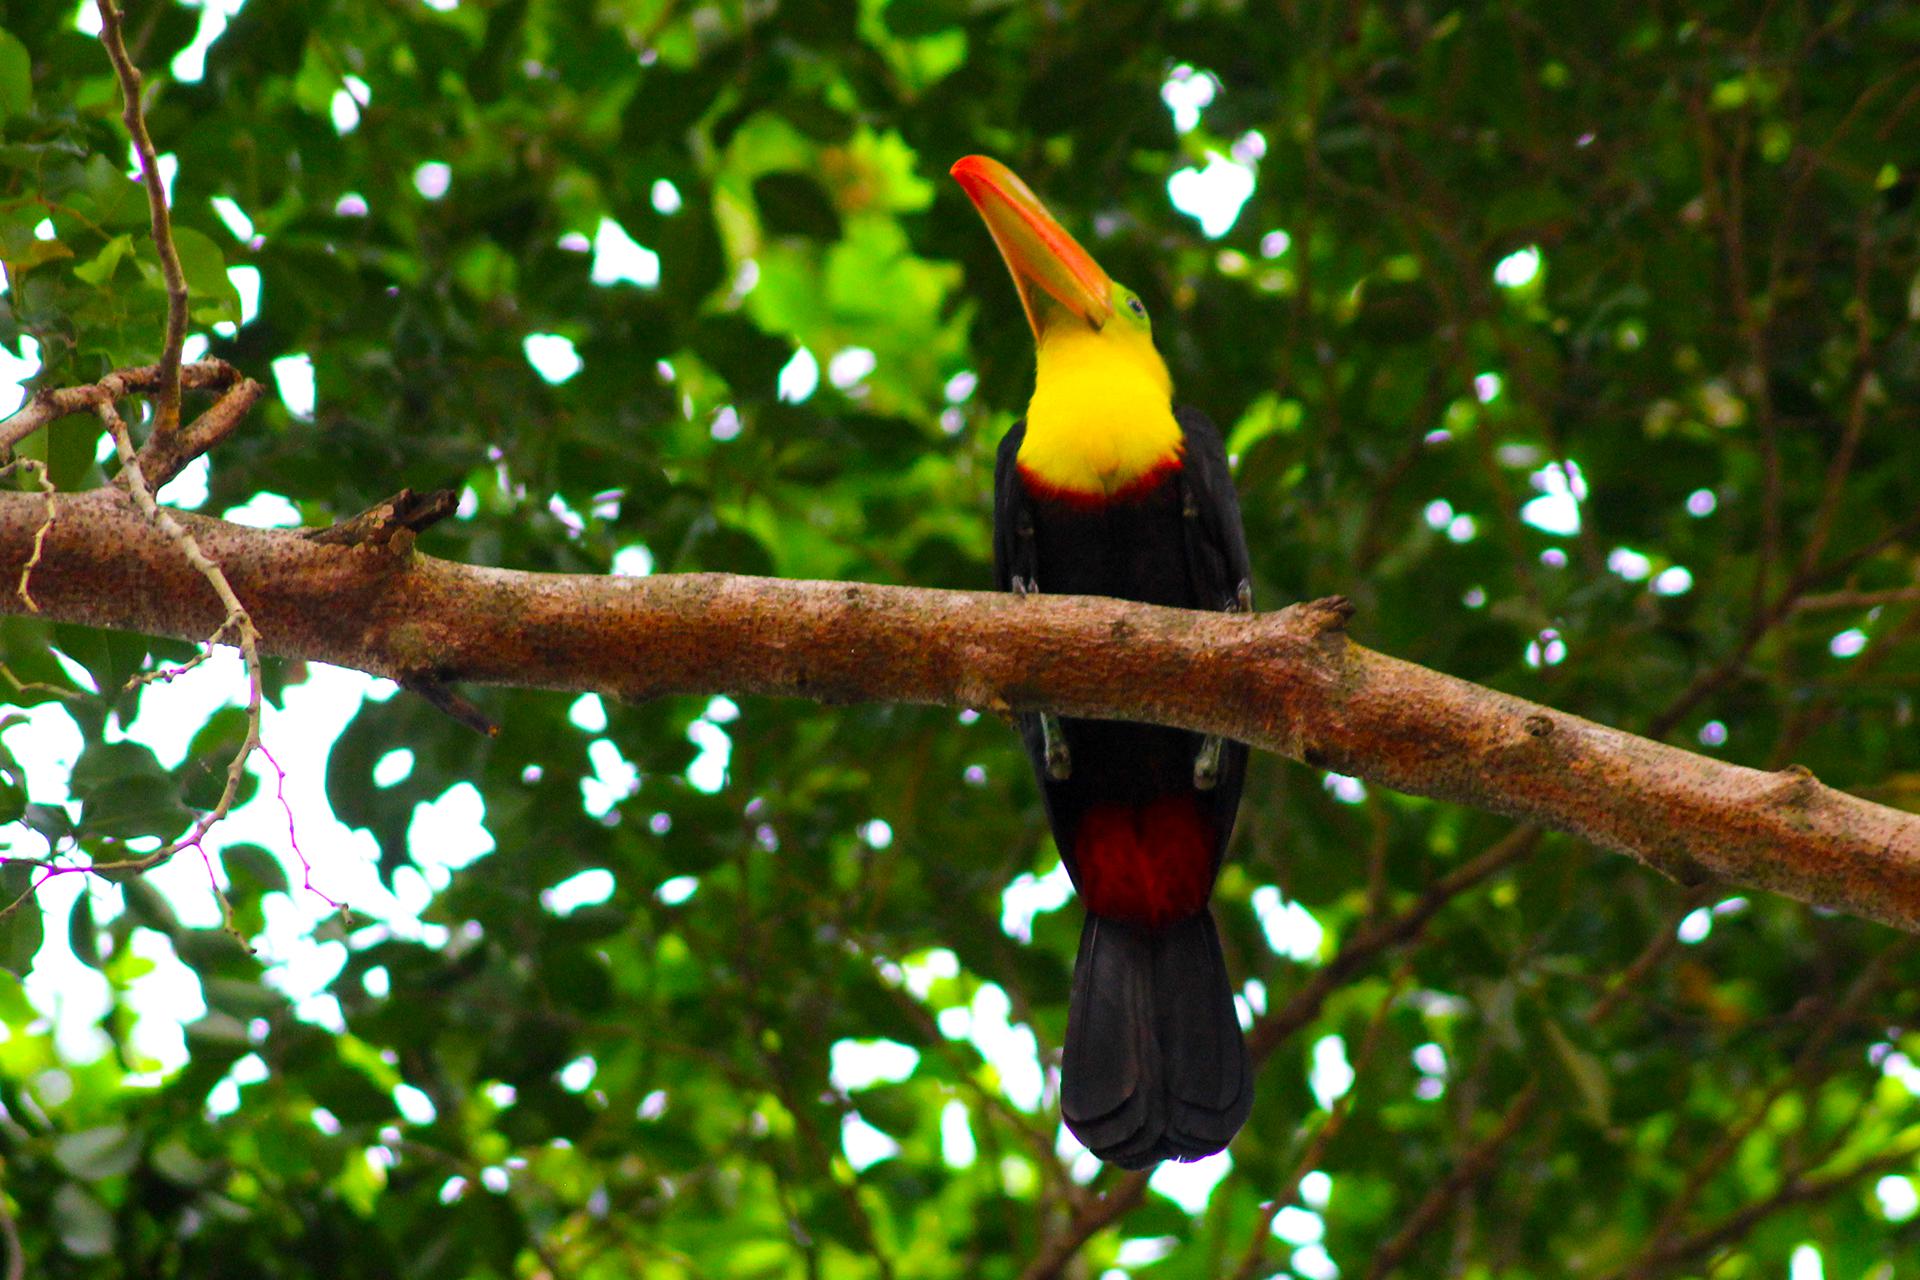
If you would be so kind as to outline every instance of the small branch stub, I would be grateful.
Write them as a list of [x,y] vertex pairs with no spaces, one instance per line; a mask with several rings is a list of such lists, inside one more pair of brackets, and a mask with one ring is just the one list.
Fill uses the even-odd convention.
[[1312,613],[1320,630],[1324,633],[1345,632],[1349,623],[1355,614],[1356,608],[1348,597],[1336,595],[1320,598],[1306,603],[1304,607]]

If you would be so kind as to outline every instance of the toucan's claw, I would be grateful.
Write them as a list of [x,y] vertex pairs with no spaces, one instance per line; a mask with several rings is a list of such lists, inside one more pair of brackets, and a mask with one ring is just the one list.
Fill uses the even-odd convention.
[[[1071,759],[1069,749],[1058,718],[1054,713],[1042,712],[1038,715],[1042,733],[1045,770],[1048,779],[1055,781],[1066,781],[1071,775]],[[1013,574],[1010,581],[1010,592],[1021,598],[1039,594],[1037,580]]]
[[1223,739],[1212,735],[1205,738],[1195,759],[1193,774],[1194,788],[1203,791],[1212,790],[1218,781]]
[[[1223,738],[1210,735],[1205,737],[1195,759],[1193,771],[1193,784],[1197,790],[1205,791],[1212,790],[1218,782],[1223,743]],[[1243,579],[1238,583],[1234,596],[1225,605],[1224,612],[1239,615],[1251,615],[1253,611],[1251,580]]]
[[1040,716],[1046,772],[1052,781],[1065,781],[1071,776],[1071,758],[1068,745],[1058,718],[1054,713],[1042,712]]

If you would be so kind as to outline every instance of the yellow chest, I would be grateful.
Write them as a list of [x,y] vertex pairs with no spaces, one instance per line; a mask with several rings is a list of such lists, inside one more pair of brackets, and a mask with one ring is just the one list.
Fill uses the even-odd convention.
[[1039,348],[1036,387],[1027,411],[1025,437],[1017,456],[1023,473],[1046,488],[1085,498],[1111,498],[1179,462],[1183,435],[1172,412],[1170,378],[1149,337],[1139,344],[1110,334],[1076,330],[1048,337]]

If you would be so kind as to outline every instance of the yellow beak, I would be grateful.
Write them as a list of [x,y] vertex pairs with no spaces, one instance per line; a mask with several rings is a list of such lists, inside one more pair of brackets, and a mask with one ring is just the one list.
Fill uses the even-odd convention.
[[950,171],[979,211],[1008,266],[1037,340],[1045,322],[1043,307],[1050,298],[1097,331],[1113,313],[1112,282],[1105,271],[1047,210],[1030,188],[1006,166],[986,156],[974,155],[957,160]]

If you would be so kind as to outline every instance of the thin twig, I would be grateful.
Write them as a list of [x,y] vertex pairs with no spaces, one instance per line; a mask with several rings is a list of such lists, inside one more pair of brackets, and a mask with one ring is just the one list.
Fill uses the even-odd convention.
[[159,666],[150,671],[138,672],[131,676],[123,687],[125,691],[155,683],[167,684],[201,666],[215,654],[217,645],[225,630],[223,626],[222,631],[210,637],[203,647],[190,659],[182,663]]
[[1855,289],[1851,305],[1855,316],[1854,383],[1842,437],[1830,461],[1820,497],[1796,572],[1802,577],[1813,570],[1827,544],[1866,424],[1870,390],[1874,386],[1876,365],[1872,337],[1873,310],[1870,297],[1874,208],[1870,205],[1861,211],[1855,256]]
[[[1501,1149],[1514,1137],[1540,1100],[1541,1087],[1537,1079],[1516,1096],[1495,1132],[1459,1161],[1446,1179],[1435,1185],[1395,1235],[1379,1250],[1367,1275],[1369,1280],[1379,1280],[1404,1263],[1424,1236],[1469,1188],[1489,1173]],[[1597,1026],[1617,1010],[1623,1000],[1671,949],[1675,941],[1677,919],[1670,919],[1657,930],[1636,958],[1621,970],[1605,995],[1587,1011],[1584,1021],[1590,1026]],[[1702,885],[1688,895],[1677,915],[1683,915],[1712,895],[1712,887]]]
[[1543,834],[1536,826],[1517,827],[1477,856],[1432,884],[1414,904],[1401,913],[1360,930],[1284,1004],[1257,1021],[1248,1041],[1255,1063],[1261,1063],[1281,1042],[1316,1018],[1325,1001],[1375,957],[1389,948],[1415,940],[1435,915],[1453,899],[1530,854]]
[[[1906,643],[1920,632],[1920,609],[1897,608],[1876,622],[1869,636],[1867,648],[1845,666],[1844,673],[1824,683],[1818,697],[1794,703],[1768,758],[1774,768],[1783,767],[1807,738],[1830,722],[1838,712],[1838,703],[1846,689],[1863,687],[1872,680],[1885,686],[1914,674],[1905,672],[1890,676],[1881,669],[1905,650]],[[1861,788],[1861,794],[1868,795],[1872,788]]]
[[1791,614],[1804,593],[1817,580],[1843,576],[1864,561],[1920,531],[1920,510],[1867,543],[1823,565],[1805,568],[1781,589],[1770,605],[1753,614],[1734,650],[1714,667],[1699,674],[1647,728],[1647,737],[1663,739],[1693,708],[1736,676],[1753,652],[1778,623]]
[[122,476],[136,504],[213,589],[226,609],[226,616],[214,633],[215,639],[232,632],[242,650],[248,675],[247,733],[228,768],[225,786],[213,809],[203,814],[185,836],[141,857],[96,865],[95,870],[144,871],[165,861],[182,848],[196,846],[214,825],[223,819],[233,806],[250,756],[260,743],[263,697],[263,668],[259,648],[259,634],[249,613],[237,597],[224,571],[203,552],[198,541],[166,509],[159,506],[145,479],[127,427],[115,406],[107,401],[97,411],[113,438],[122,463]]
[[1266,1260],[1266,1242],[1278,1213],[1297,1198],[1301,1182],[1307,1174],[1318,1168],[1331,1144],[1344,1125],[1382,1039],[1387,1018],[1412,975],[1410,962],[1403,964],[1393,978],[1386,996],[1381,1000],[1370,1019],[1352,1067],[1355,1082],[1336,1102],[1300,1155],[1288,1177],[1275,1188],[1272,1198],[1260,1206],[1249,1242],[1232,1280],[1255,1280]]
[[1752,1202],[1691,1236],[1672,1241],[1646,1258],[1641,1274],[1654,1274],[1745,1236],[1755,1225],[1782,1209],[1797,1204],[1820,1200],[1873,1176],[1909,1167],[1920,1155],[1920,1146],[1908,1144],[1844,1170],[1815,1178],[1799,1174],[1784,1179],[1781,1186],[1769,1196]]
[[256,748],[276,774],[276,798],[287,820],[289,846],[300,863],[303,874],[303,890],[321,899],[332,910],[340,914],[346,923],[351,924],[351,908],[334,899],[314,885],[312,878],[312,866],[299,842],[294,814],[285,792],[286,773],[263,741]]
[[151,484],[163,485],[194,459],[207,452],[236,429],[264,393],[263,385],[250,378],[240,378],[222,392],[219,399],[180,431],[168,434],[155,431],[141,451],[142,467]]
[[1867,610],[1892,604],[1920,603],[1920,586],[1866,591],[1840,591],[1802,596],[1793,605],[1797,612]]
[[[174,468],[156,467],[151,457],[142,457],[148,479],[163,482],[199,453],[205,451],[236,426],[240,418],[234,411],[252,405],[264,391],[260,384],[244,377],[237,368],[222,359],[208,358],[179,366],[178,380],[183,391],[217,391],[223,397],[178,435],[166,448]],[[0,450],[7,450],[47,425],[69,415],[97,413],[99,404],[121,400],[134,393],[156,393],[162,385],[162,366],[148,365],[118,369],[91,384],[37,390],[20,409],[0,423]],[[244,396],[237,402],[233,395],[244,390]]]
[[1459,1196],[1490,1172],[1502,1148],[1520,1129],[1541,1099],[1541,1085],[1535,1080],[1514,1097],[1495,1130],[1470,1150],[1441,1181],[1430,1190],[1399,1231],[1378,1250],[1366,1274],[1367,1280],[1380,1280],[1399,1268],[1407,1260],[1423,1236],[1439,1221]]
[[1600,998],[1586,1011],[1585,1020],[1589,1026],[1597,1026],[1613,1015],[1628,997],[1641,990],[1641,983],[1679,942],[1678,927],[1685,918],[1721,892],[1719,886],[1709,884],[1695,887],[1686,894],[1680,904],[1649,940],[1639,955],[1617,975]]
[[1823,1070],[1826,1051],[1838,1032],[1855,1018],[1866,999],[1885,977],[1890,961],[1908,951],[1912,938],[1901,938],[1876,953],[1818,1025],[1788,1070],[1748,1109],[1743,1117],[1727,1128],[1688,1173],[1683,1185],[1663,1211],[1639,1262],[1626,1273],[1637,1277],[1650,1275],[1710,1180],[1730,1161],[1749,1136],[1772,1114],[1776,1103],[1794,1086],[1808,1086]]
[[222,921],[222,931],[230,937],[249,955],[254,955],[256,950],[239,925],[237,913],[228,894],[221,884],[219,874],[215,869],[211,858],[203,844],[194,844],[194,848],[201,856],[210,888],[220,909]]
[[181,381],[180,368],[188,318],[188,287],[172,234],[165,187],[158,168],[157,155],[146,126],[142,98],[142,74],[127,54],[122,31],[122,15],[113,0],[96,0],[103,27],[100,38],[119,80],[123,102],[123,117],[139,163],[150,209],[151,234],[167,293],[167,325],[160,363],[159,394],[154,430],[155,437],[165,439],[178,428],[180,420]]
[[1090,1197],[1076,1208],[1065,1229],[1047,1238],[1034,1258],[1021,1274],[1020,1280],[1056,1280],[1091,1237],[1129,1212],[1143,1202],[1150,1171],[1140,1170],[1123,1174],[1113,1187],[1101,1194]]
[[45,518],[34,533],[31,552],[21,569],[15,593],[30,612],[39,613],[39,606],[31,596],[30,587],[32,572],[41,562],[47,533],[57,516],[57,491],[50,481],[46,464],[36,459],[18,459],[0,467],[0,479],[17,469],[32,476],[38,489],[45,496],[46,510]]
[[27,902],[36,900],[39,889],[56,876],[66,871],[78,869],[50,865],[43,860],[27,859],[5,859],[0,861],[11,862],[20,861],[36,867],[45,868],[45,872],[13,899],[0,908],[0,922],[3,922]]
[[72,701],[80,701],[90,695],[76,689],[66,688],[42,681],[22,681],[7,664],[0,662],[0,677],[17,693],[36,693]]

